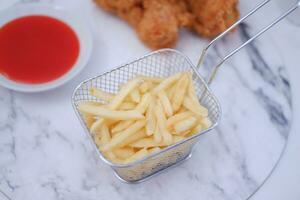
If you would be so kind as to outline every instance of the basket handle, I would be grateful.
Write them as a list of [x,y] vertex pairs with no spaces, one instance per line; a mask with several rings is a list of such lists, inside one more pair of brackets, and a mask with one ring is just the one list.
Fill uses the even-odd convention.
[[[252,37],[241,45],[232,51],[224,57],[222,59],[213,69],[211,73],[209,74],[208,79],[208,84],[212,84],[211,83],[215,77],[217,71],[222,64],[232,56],[244,47],[246,46],[265,32],[283,19],[288,15],[298,8],[300,5],[300,0],[298,0],[294,5],[289,8],[286,12],[277,18],[272,22],[270,24],[263,28],[259,31]],[[202,64],[205,57],[206,53],[211,46],[213,45],[224,36],[233,29],[258,10],[265,5],[271,1],[269,0],[265,0],[265,1],[259,4],[247,14],[236,22],[223,32],[210,42],[202,51],[200,58],[198,62],[197,66],[198,70]]]

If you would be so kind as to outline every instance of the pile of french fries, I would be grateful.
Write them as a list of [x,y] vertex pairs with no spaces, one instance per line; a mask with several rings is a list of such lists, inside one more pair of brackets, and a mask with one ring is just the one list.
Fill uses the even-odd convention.
[[200,104],[196,94],[192,79],[192,74],[189,72],[182,72],[166,78],[158,78],[142,76],[137,77],[120,86],[120,91],[116,94],[108,93],[95,88],[90,88],[90,94],[105,103],[101,103],[94,101],[84,101],[79,103],[78,108],[87,126],[92,134],[96,144],[105,157],[115,163],[122,164],[126,164],[143,158],[164,148],[174,144],[201,131],[210,127],[211,123],[208,117],[208,110]]

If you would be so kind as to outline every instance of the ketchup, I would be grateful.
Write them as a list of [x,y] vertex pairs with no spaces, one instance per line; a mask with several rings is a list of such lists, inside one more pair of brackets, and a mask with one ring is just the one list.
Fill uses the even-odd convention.
[[11,80],[24,83],[36,84],[48,82],[57,79],[69,71],[76,62],[79,55],[80,47],[79,41],[74,31],[65,23],[57,19],[46,16],[33,15],[31,16],[21,17],[9,22],[0,28],[0,73]]

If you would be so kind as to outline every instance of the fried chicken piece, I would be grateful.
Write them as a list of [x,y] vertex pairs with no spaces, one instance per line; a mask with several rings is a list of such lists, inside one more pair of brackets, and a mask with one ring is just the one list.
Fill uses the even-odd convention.
[[169,47],[173,47],[178,39],[178,32],[181,27],[188,27],[194,30],[200,35],[211,38],[214,37],[223,31],[236,21],[239,16],[237,8],[237,0],[95,0],[96,3],[106,10],[116,14],[125,20],[136,29],[136,31],[141,40],[150,47],[154,49]]
[[137,27],[137,32],[141,40],[150,47],[154,49],[168,47],[172,46],[176,43],[178,36],[178,28],[179,24],[173,11],[171,5],[167,1],[151,0],[146,0],[144,6],[144,14],[142,19]]
[[192,28],[200,35],[205,37],[212,38],[224,31],[236,21],[239,17],[239,13],[237,7],[238,0],[186,0],[187,4],[188,4],[191,11],[195,17],[194,22]]

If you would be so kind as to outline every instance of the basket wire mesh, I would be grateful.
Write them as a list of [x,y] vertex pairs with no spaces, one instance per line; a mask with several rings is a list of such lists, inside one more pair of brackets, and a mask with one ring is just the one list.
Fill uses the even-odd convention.
[[[191,63],[186,56],[176,50],[168,49],[163,49],[152,53],[127,64],[125,64],[109,72],[104,73],[101,75],[87,80],[81,83],[74,91],[72,101],[76,112],[81,122],[89,136],[101,159],[111,166],[122,180],[130,182],[140,181],[186,158],[190,155],[192,148],[200,135],[216,126],[220,116],[220,107],[216,99],[207,87],[206,83],[199,75],[195,67]],[[192,78],[195,86],[196,92],[200,102],[208,109],[208,115],[213,124],[209,129],[204,130],[197,134],[178,143],[164,149],[141,160],[128,164],[115,164],[105,158],[97,148],[85,123],[80,113],[77,109],[78,103],[82,101],[93,101],[102,102],[90,94],[89,91],[91,87],[95,87],[107,92],[114,93],[118,91],[120,85],[139,75],[154,77],[167,77],[179,72],[184,72],[189,71],[193,72]]]

